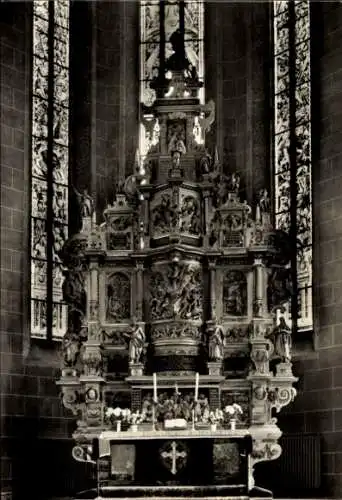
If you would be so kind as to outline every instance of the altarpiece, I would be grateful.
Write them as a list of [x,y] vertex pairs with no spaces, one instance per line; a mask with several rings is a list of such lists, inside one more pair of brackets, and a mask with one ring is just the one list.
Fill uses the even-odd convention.
[[242,199],[242,178],[220,162],[216,149],[210,153],[205,146],[205,135],[215,120],[215,103],[201,104],[198,98],[201,83],[184,50],[184,34],[179,28],[171,34],[172,55],[163,61],[163,67],[151,82],[157,98],[146,114],[149,118],[145,124],[151,135],[158,133],[143,162],[137,157],[133,173],[118,184],[114,201],[103,212],[103,222],[97,223],[93,200],[86,192],[81,199],[82,225],[79,233],[69,239],[63,248],[64,280],[64,299],[68,305],[68,329],[63,340],[63,365],[59,385],[64,406],[76,415],[74,459],[96,463],[97,491],[85,493],[84,498],[171,497],[259,498],[272,497],[272,493],[256,487],[253,478],[254,466],[259,462],[277,459],[282,451],[278,442],[281,432],[273,413],[292,401],[296,393],[291,361],[291,331],[279,312],[290,296],[289,269],[289,244],[286,234],[272,229],[270,203],[266,188],[257,193],[254,205]]

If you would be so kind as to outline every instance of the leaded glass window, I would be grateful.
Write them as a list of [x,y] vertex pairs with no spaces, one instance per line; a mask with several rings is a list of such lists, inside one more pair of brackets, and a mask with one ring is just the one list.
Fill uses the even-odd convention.
[[311,119],[310,86],[310,4],[309,0],[301,1],[274,1],[274,78],[275,139],[274,143],[275,159],[275,213],[276,227],[289,233],[292,241],[296,241],[296,251],[292,261],[294,289],[294,299],[291,305],[291,318],[298,330],[311,329],[313,321],[312,314],[312,191],[311,168]]
[[65,334],[67,322],[67,306],[63,303],[62,292],[63,276],[60,255],[60,251],[68,235],[68,144],[69,132],[68,128],[69,110],[69,0],[44,1],[36,0],[33,3],[33,46],[32,69],[32,142],[31,151],[32,155],[31,178],[31,336],[45,339],[60,338]]
[[[204,11],[203,0],[168,0],[164,1],[154,0],[141,0],[140,5],[140,102],[146,106],[151,106],[156,98],[155,90],[150,88],[151,81],[158,76],[159,68],[164,66],[160,58],[167,60],[173,53],[169,37],[178,29],[184,30],[185,53],[190,63],[196,70],[200,81],[204,80],[204,47],[203,43],[204,29]],[[140,131],[140,154],[143,159],[151,147],[158,142],[159,132],[159,126],[157,122],[152,130],[148,125],[149,116],[143,113]],[[204,87],[199,90],[199,100],[204,104]]]

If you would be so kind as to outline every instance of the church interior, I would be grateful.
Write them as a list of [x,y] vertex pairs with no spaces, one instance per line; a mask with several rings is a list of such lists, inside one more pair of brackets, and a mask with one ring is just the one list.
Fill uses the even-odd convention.
[[0,482],[1,500],[104,499],[143,498],[177,500],[182,497],[229,500],[311,498],[342,498],[342,312],[342,191],[342,64],[342,2],[321,1],[147,0],[42,0],[6,2],[0,4],[0,71],[1,175]]

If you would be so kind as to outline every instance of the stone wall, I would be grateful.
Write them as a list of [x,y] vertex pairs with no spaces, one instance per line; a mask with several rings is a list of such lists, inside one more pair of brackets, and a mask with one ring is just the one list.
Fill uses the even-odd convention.
[[214,99],[216,106],[216,121],[208,138],[208,145],[212,148],[217,145],[220,159],[226,167],[227,171],[240,173],[248,201],[252,203],[258,189],[269,186],[270,158],[270,119],[272,111],[270,105],[270,72],[272,61],[270,57],[269,8],[267,2],[207,2],[205,6],[205,28],[206,32],[205,87],[207,100]]
[[289,409],[289,413],[285,413],[280,417],[281,427],[288,433],[319,433],[322,437],[322,494],[340,499],[342,488],[342,294],[342,42],[342,4],[338,2],[322,2],[312,5],[313,22],[312,47],[313,157],[314,237],[314,283],[316,351],[310,359],[298,359],[295,364],[295,373],[300,376],[298,397]]

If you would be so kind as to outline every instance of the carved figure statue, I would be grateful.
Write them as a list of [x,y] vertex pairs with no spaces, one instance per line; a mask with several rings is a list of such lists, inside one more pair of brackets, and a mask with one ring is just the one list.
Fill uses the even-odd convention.
[[198,84],[198,76],[196,67],[192,64],[190,62],[187,69],[185,69],[185,73],[186,83],[190,86]]
[[180,160],[182,155],[186,154],[187,150],[182,136],[183,134],[177,131],[172,135],[172,136],[169,143],[168,150],[172,157],[172,166],[176,169],[180,167]]
[[232,172],[230,179],[230,183],[229,190],[233,192],[238,192],[240,187],[240,178],[239,174],[233,173]]
[[74,188],[75,194],[76,194],[80,210],[81,216],[84,217],[91,217],[94,211],[94,201],[92,197],[88,194],[88,190],[86,188],[83,193],[83,194],[76,190],[75,186]]
[[209,358],[214,361],[219,361],[223,360],[224,356],[224,352],[225,338],[223,329],[221,325],[216,325],[212,332],[211,337],[209,341]]
[[68,329],[63,339],[62,345],[62,349],[64,365],[68,367],[72,367],[76,364],[80,351],[81,343],[78,335]]
[[188,70],[190,64],[185,54],[184,39],[179,29],[172,33],[169,39],[174,53],[166,60],[165,67],[166,70],[175,71],[179,71]]
[[81,316],[84,316],[86,307],[86,293],[84,287],[84,270],[79,266],[71,270],[64,270],[63,273],[65,277],[62,287],[63,297],[64,301],[69,305],[70,311],[78,312]]
[[202,175],[205,174],[209,174],[211,169],[212,162],[212,158],[207,149],[206,150],[204,156],[201,158],[200,163],[200,172]]
[[270,211],[270,201],[268,193],[269,192],[265,189],[261,189],[259,192],[259,203],[260,211],[262,214],[265,213],[269,213]]
[[232,315],[240,316],[246,314],[247,296],[246,279],[245,275],[241,272],[237,271],[234,271],[227,273],[224,279],[223,290],[223,298],[224,310],[225,314]]
[[199,203],[195,198],[191,196],[186,196],[183,200],[181,211],[181,231],[188,232],[192,234],[198,234],[200,231],[200,224]]
[[202,312],[202,302],[201,279],[199,271],[197,268],[188,265],[179,269],[176,275],[172,278],[174,294],[174,313],[179,317],[183,319],[199,319]]
[[279,308],[285,303],[288,302],[292,294],[291,270],[282,266],[273,267],[273,268],[269,277],[267,291],[267,296],[269,309],[272,310]]
[[291,362],[292,335],[291,328],[287,325],[283,316],[279,317],[279,326],[278,324],[274,331],[274,335],[275,353],[280,357],[282,362]]
[[135,325],[130,339],[129,346],[129,359],[131,363],[139,363],[143,352],[145,343],[145,339],[146,339],[144,330],[141,325]]

